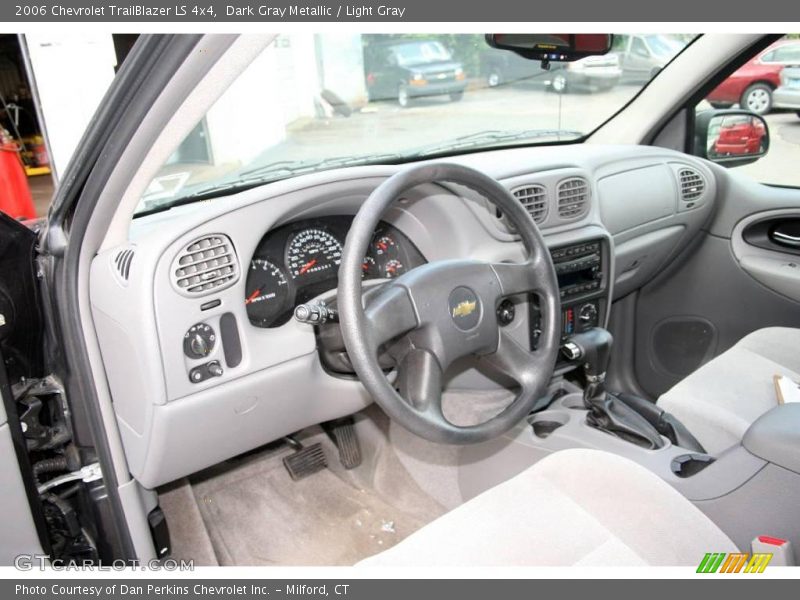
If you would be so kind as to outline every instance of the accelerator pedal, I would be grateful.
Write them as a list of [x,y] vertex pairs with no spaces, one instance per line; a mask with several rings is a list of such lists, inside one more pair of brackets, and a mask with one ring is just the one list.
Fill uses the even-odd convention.
[[352,469],[359,466],[362,462],[362,456],[358,437],[354,425],[354,420],[350,417],[323,423],[323,428],[335,444],[338,450],[340,462],[345,469]]
[[293,454],[283,458],[283,463],[291,478],[295,481],[302,479],[322,470],[327,467],[327,460],[321,444],[317,443],[308,446],[304,446],[293,437],[287,436],[285,439],[286,443],[294,450]]

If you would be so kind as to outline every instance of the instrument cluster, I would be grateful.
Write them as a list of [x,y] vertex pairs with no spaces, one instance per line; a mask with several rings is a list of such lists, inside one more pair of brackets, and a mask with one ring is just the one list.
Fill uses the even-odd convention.
[[[280,326],[287,322],[296,306],[338,286],[338,271],[342,256],[343,244],[353,220],[352,216],[332,216],[294,222],[268,232],[261,240],[253,256],[248,271],[244,300],[250,322],[257,327],[267,328]],[[388,223],[380,222],[362,264],[362,278],[367,279],[394,278],[426,262],[419,251],[407,237]]]

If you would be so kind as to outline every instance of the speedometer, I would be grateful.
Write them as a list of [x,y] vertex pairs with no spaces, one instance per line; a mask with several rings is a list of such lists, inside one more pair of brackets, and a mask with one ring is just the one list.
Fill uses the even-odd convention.
[[288,283],[283,271],[271,262],[263,259],[253,259],[248,273],[245,292],[246,293],[245,302],[248,317],[253,324],[263,327],[268,327],[285,310],[288,296]]
[[313,228],[298,232],[289,243],[286,254],[286,264],[293,278],[304,278],[328,271],[337,269],[341,262],[342,252],[342,246],[338,239],[328,232],[322,229]]

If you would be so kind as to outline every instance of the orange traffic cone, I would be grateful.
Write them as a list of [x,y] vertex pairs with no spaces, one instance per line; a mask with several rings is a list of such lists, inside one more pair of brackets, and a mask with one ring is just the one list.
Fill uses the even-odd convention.
[[13,142],[0,143],[0,211],[4,212],[15,219],[36,219],[36,213],[27,179],[19,153],[19,147]]

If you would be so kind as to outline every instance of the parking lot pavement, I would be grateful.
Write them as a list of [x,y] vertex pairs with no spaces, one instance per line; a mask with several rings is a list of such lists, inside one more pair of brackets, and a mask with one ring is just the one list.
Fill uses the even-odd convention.
[[[487,130],[513,131],[518,130],[567,130],[587,134],[624,105],[639,89],[634,86],[619,86],[607,92],[558,95],[540,87],[530,87],[520,84],[490,89],[468,90],[461,101],[453,102],[447,96],[416,99],[409,108],[402,108],[392,101],[373,102],[348,117],[339,116],[328,119],[311,119],[295,124],[286,143],[269,150],[257,160],[262,163],[284,160],[354,154],[383,154],[428,145]],[[541,140],[574,139],[576,134],[552,137]]]
[[524,129],[556,129],[575,130],[585,133],[591,131],[622,107],[639,90],[638,86],[618,86],[606,92],[558,94],[548,91],[540,86],[535,87],[519,84],[498,88],[468,91],[461,102],[451,102],[446,98],[435,97],[417,100],[409,109],[402,109],[390,102],[376,103],[379,111],[400,123],[406,120],[430,119],[430,125],[450,131],[454,126],[468,133],[494,124],[494,128],[503,130]]
[[756,162],[746,166],[735,168],[736,172],[746,174],[760,182],[781,185],[800,187],[800,118],[793,111],[768,114],[766,118],[770,133],[770,147],[767,155]]

